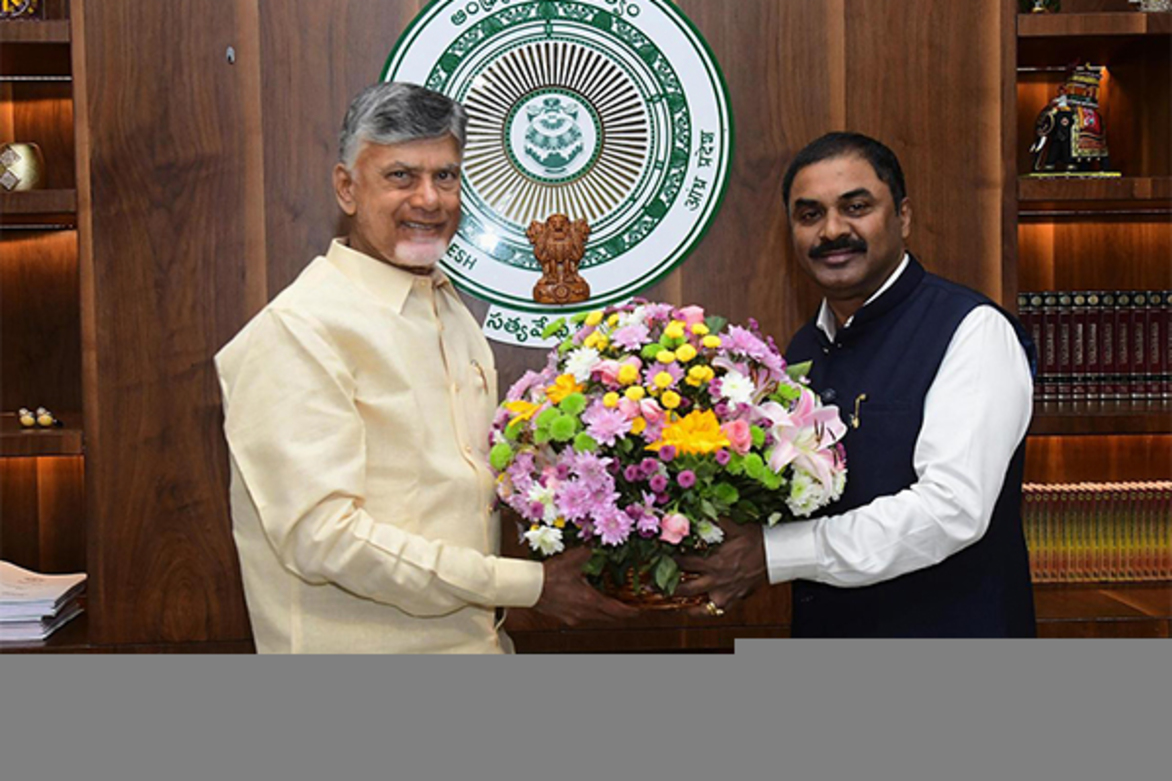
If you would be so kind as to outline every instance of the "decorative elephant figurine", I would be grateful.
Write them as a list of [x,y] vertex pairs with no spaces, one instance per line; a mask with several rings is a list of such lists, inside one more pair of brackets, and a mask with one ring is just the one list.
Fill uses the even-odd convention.
[[1033,172],[1044,173],[1107,171],[1109,167],[1109,156],[1102,116],[1099,110],[1098,91],[1101,75],[1100,68],[1089,65],[1072,67],[1065,83],[1059,87],[1058,93],[1038,115],[1035,125],[1036,140],[1030,148],[1033,159]]

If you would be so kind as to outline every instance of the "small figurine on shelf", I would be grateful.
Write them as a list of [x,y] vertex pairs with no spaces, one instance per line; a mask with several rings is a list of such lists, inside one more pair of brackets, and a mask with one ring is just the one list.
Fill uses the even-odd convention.
[[20,424],[23,428],[34,428],[37,422],[36,417],[29,409],[21,407],[18,411],[17,417]]
[[1060,9],[1060,0],[1019,0],[1018,4],[1020,13],[1057,13]]
[[0,20],[15,19],[38,19],[43,18],[43,4],[38,0],[0,0]]
[[1089,64],[1072,66],[1064,84],[1058,88],[1058,93],[1038,115],[1035,125],[1036,139],[1029,150],[1033,156],[1033,175],[1119,176],[1118,172],[1108,172],[1109,163],[1108,148],[1098,101],[1098,92],[1101,79],[1101,68]]

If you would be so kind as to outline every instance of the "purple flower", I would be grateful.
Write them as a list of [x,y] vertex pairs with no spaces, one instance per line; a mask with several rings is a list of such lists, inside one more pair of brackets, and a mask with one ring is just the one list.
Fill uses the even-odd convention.
[[611,337],[612,343],[616,344],[628,350],[633,351],[638,350],[649,341],[649,331],[646,325],[639,323],[617,329]]
[[687,489],[692,487],[696,481],[695,473],[691,470],[683,470],[678,474],[677,479],[678,484],[683,488]]
[[666,463],[670,462],[677,456],[677,450],[675,446],[671,445],[664,445],[658,450],[660,460]]
[[571,468],[586,485],[593,488],[612,480],[608,471],[608,467],[612,460],[609,458],[601,457],[589,452],[576,453],[566,449],[570,454],[567,458]]
[[607,408],[599,401],[595,401],[582,416],[582,422],[586,424],[586,432],[599,443],[609,446],[613,446],[617,438],[630,431],[631,424],[620,410],[616,408]]
[[647,479],[658,472],[659,468],[659,463],[656,459],[648,457],[643,459],[643,460],[639,466],[643,479]]
[[658,494],[662,493],[666,488],[668,484],[668,479],[665,475],[657,474],[650,479],[649,484],[652,490]]
[[555,503],[562,516],[570,520],[576,521],[586,516],[590,511],[594,502],[594,495],[590,488],[579,481],[562,482],[555,494]]
[[647,538],[657,536],[660,529],[660,525],[658,517],[640,505],[635,505],[628,509],[628,515],[633,510],[637,510],[636,525],[636,529],[640,535]]
[[597,520],[597,527],[602,543],[608,545],[617,545],[626,541],[634,525],[632,520],[626,513],[616,510],[605,514],[602,518]]
[[716,460],[719,465],[724,466],[729,463],[731,456],[727,449],[721,449],[716,452],[715,457]]
[[[729,407],[725,402],[721,401],[714,405],[713,411],[717,418],[723,421],[728,419],[729,415]],[[719,394],[720,390],[719,386],[716,384],[720,381],[714,381],[713,384],[712,393]]]
[[642,476],[642,471],[639,465],[632,464],[625,467],[623,472],[624,478],[627,482],[632,483],[639,481]]

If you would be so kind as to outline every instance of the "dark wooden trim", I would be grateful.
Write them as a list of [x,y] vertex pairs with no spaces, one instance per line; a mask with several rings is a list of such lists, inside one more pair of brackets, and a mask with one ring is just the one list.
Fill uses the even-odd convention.
[[69,43],[71,38],[69,20],[55,20],[25,21],[7,20],[0,22],[0,43]]
[[1101,178],[1040,178],[1022,176],[1018,178],[1017,195],[1021,205],[1033,205],[1037,202],[1052,202],[1073,201],[1084,202],[1107,201],[1158,201],[1172,199],[1172,177],[1165,176]]
[[1030,429],[1030,434],[1127,434],[1138,433],[1161,434],[1172,433],[1172,401],[1103,401],[1102,402],[1036,403]]
[[1166,13],[1120,12],[1096,13],[1018,14],[1018,37],[1112,36],[1123,35],[1167,35],[1172,33],[1172,16]]
[[64,423],[66,427],[45,429],[40,428],[26,429],[21,427],[14,413],[0,413],[0,457],[60,456],[65,455],[81,455],[83,451],[83,432],[78,426],[81,421],[81,413],[55,413],[58,419]]
[[0,214],[73,214],[77,207],[77,191],[70,189],[59,189],[57,190],[34,190],[14,192],[0,192]]

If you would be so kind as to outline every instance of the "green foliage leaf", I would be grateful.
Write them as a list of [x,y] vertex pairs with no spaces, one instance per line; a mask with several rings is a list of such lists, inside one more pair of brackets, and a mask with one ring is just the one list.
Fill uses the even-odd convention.
[[713,503],[707,499],[702,499],[700,503],[701,512],[707,517],[713,520],[718,519],[719,515],[717,508]]
[[722,482],[713,486],[713,493],[718,502],[726,506],[730,506],[736,503],[739,499],[739,493],[735,486]]
[[566,321],[564,317],[559,317],[543,329],[542,334],[542,339],[549,339],[558,333],[565,325]]
[[786,371],[787,375],[792,379],[796,381],[808,375],[812,366],[812,361],[807,361],[796,364],[791,364],[787,366]]
[[607,562],[607,556],[605,552],[600,549],[595,549],[588,560],[584,564],[582,570],[584,574],[591,576],[600,576]]
[[726,318],[718,316],[709,316],[705,318],[704,322],[711,334],[717,334],[725,328],[728,322]]
[[679,576],[679,567],[676,561],[669,555],[661,555],[655,567],[654,574],[654,579],[657,586],[661,591],[669,594],[675,591],[673,583],[678,586]]
[[589,311],[585,311],[574,314],[570,319],[570,322],[574,324],[580,324],[584,322],[589,314]]

